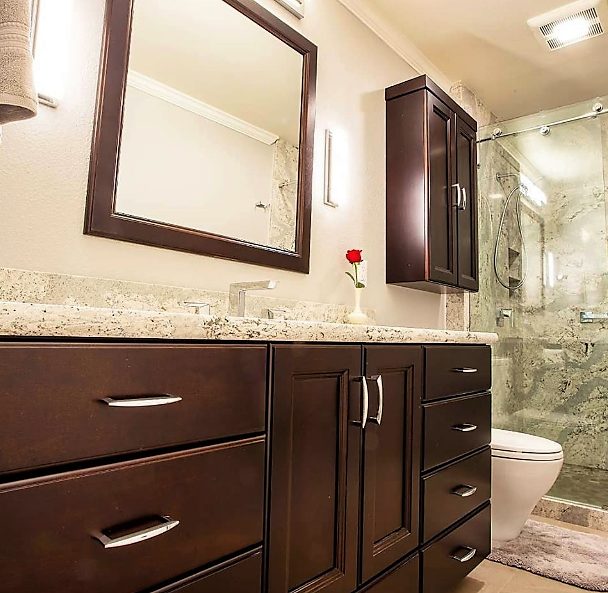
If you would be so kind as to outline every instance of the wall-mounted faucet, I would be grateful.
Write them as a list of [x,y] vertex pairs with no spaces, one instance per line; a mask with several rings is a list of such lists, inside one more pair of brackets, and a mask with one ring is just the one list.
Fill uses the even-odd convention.
[[246,293],[250,290],[268,290],[275,289],[279,282],[267,280],[267,281],[248,282],[238,283],[234,283],[230,285],[229,298],[229,310],[228,314],[231,316],[245,317]]
[[496,322],[498,327],[504,327],[507,319],[511,328],[513,326],[513,309],[507,308],[500,308],[497,313]]

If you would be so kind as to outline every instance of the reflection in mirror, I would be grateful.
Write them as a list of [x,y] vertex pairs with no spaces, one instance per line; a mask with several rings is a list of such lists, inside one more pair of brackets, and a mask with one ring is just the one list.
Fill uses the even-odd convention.
[[298,176],[303,67],[303,55],[222,0],[134,0],[132,31],[114,212],[121,215],[209,233],[290,252],[295,252],[298,205]]

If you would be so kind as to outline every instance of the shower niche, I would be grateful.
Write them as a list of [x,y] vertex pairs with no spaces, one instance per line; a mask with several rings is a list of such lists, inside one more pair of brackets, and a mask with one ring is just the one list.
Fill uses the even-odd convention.
[[478,234],[476,121],[425,75],[386,89],[387,113],[387,283],[439,293],[478,290]]

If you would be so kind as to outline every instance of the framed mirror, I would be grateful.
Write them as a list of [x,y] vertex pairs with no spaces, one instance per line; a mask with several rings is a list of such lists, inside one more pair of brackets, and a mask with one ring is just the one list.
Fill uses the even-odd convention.
[[106,18],[84,233],[307,273],[309,264],[315,92],[317,47],[253,0],[106,0]]

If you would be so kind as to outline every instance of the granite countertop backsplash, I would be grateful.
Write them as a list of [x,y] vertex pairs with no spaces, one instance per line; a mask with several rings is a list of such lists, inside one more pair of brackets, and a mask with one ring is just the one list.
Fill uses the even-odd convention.
[[[371,325],[358,326],[341,323],[348,311],[346,306],[288,300],[256,295],[248,296],[247,318],[227,317],[227,293],[151,285],[120,281],[78,277],[5,269],[0,269],[0,336],[144,339],[328,342],[429,343],[493,343],[497,341],[497,334]],[[211,315],[195,314],[181,305],[185,300],[210,303]],[[270,320],[261,317],[267,308],[286,308],[287,319]],[[374,312],[367,310],[370,320],[374,322]]]

